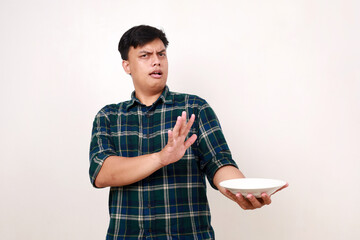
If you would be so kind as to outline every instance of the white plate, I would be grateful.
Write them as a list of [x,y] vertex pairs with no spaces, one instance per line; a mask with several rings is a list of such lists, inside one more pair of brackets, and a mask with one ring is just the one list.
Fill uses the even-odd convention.
[[220,186],[224,187],[230,191],[234,194],[241,192],[240,193],[245,197],[249,194],[251,194],[258,198],[259,196],[260,198],[262,193],[266,193],[270,196],[272,194],[277,190],[282,187],[287,183],[281,180],[270,179],[258,178],[238,178],[240,179],[235,179],[227,180],[220,182]]

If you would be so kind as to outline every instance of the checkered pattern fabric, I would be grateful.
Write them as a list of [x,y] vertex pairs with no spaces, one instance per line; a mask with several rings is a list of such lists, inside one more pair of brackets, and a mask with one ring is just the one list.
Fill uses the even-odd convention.
[[197,140],[186,152],[182,159],[159,170],[143,180],[127,186],[110,188],[109,201],[110,222],[106,239],[159,239],[214,239],[214,233],[210,221],[210,212],[206,192],[205,175],[212,187],[216,188],[213,183],[214,174],[221,166],[232,165],[236,167],[224,137],[218,120],[213,110],[205,100],[193,95],[170,92],[167,85],[161,96],[152,106],[146,106],[140,103],[133,92],[131,100],[116,104],[108,105],[99,111],[94,120],[90,148],[90,179],[93,185],[105,159],[110,156],[134,157],[161,151],[167,143],[167,132],[174,127],[178,116],[181,116],[182,111],[186,111],[188,117],[195,113],[196,119],[188,135],[197,134]]

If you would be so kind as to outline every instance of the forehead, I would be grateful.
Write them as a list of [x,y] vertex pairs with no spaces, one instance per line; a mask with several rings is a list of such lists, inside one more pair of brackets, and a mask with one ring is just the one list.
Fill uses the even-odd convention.
[[150,52],[154,52],[152,51],[159,52],[165,50],[167,50],[166,49],[163,43],[160,39],[156,39],[150,42],[149,42],[142,46],[137,46],[136,48],[132,47],[131,46],[129,50],[129,54],[132,52],[136,53],[139,52],[143,51]]

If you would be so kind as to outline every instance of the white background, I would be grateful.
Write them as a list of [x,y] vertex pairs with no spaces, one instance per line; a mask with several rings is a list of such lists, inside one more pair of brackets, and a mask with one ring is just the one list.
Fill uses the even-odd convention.
[[90,184],[88,173],[88,153],[93,117],[102,106],[129,99],[133,88],[131,79],[123,71],[117,45],[122,34],[133,25],[147,24],[164,29],[170,42],[168,49],[169,65],[168,86],[174,91],[196,94],[206,99],[215,110],[220,120],[234,158],[246,176],[283,179],[289,182],[290,187],[274,196],[272,205],[253,211],[243,211],[237,205],[209,187],[208,193],[217,239],[284,239],[360,239],[360,109],[360,32],[360,4],[357,0],[321,1],[299,0],[293,1],[267,0],[237,1],[165,1],[65,0],[59,1],[37,0],[0,0],[0,79],[1,103],[0,232],[0,239],[104,239],[108,223],[107,201],[108,189],[96,190]]

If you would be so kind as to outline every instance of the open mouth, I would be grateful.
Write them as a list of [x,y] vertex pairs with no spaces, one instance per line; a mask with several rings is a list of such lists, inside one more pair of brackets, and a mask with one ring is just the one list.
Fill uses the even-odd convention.
[[160,78],[162,75],[162,71],[158,70],[156,70],[152,72],[151,71],[150,76],[151,76],[155,78]]

